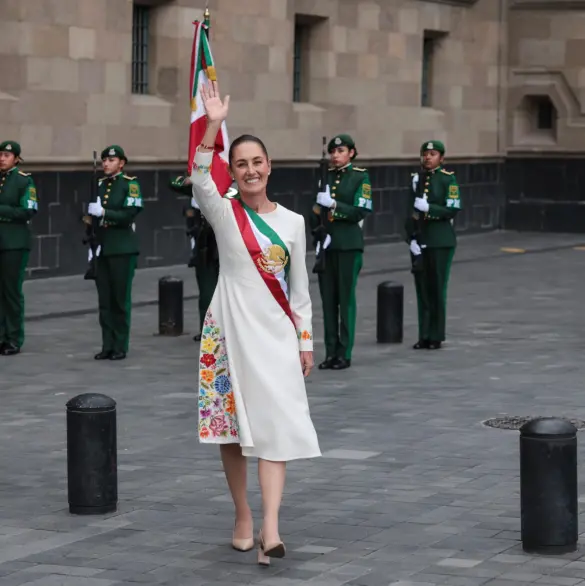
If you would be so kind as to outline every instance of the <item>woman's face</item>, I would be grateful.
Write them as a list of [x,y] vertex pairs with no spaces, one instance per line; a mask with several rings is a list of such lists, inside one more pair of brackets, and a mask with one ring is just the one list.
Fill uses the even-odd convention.
[[248,195],[257,195],[265,192],[271,168],[271,163],[262,149],[261,146],[254,142],[245,142],[240,144],[234,149],[231,166],[231,170],[238,187],[239,192]]
[[351,162],[352,158],[355,154],[354,148],[350,150],[347,146],[340,146],[334,148],[330,153],[330,159],[333,166],[337,168],[341,168],[345,166]]
[[427,150],[423,152],[421,157],[421,161],[424,168],[430,170],[434,169],[438,167],[442,164],[443,157],[439,151],[435,150]]

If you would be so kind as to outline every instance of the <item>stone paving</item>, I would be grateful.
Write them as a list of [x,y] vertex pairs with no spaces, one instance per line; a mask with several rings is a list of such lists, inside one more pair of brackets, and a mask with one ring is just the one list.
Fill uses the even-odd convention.
[[[94,292],[78,278],[27,282],[30,320],[24,354],[0,360],[0,586],[129,586],[139,584],[190,586],[250,584],[269,586],[454,586],[585,585],[585,545],[571,555],[541,557],[524,554],[520,546],[518,432],[487,429],[481,422],[496,415],[558,415],[585,418],[583,276],[585,272],[584,239],[576,235],[497,234],[462,237],[450,283],[448,342],[439,352],[415,352],[409,348],[416,338],[412,277],[406,269],[404,245],[388,244],[369,248],[359,288],[359,323],[354,364],[348,372],[311,374],[307,389],[324,457],[290,464],[281,518],[288,556],[266,568],[255,565],[255,554],[231,551],[232,508],[215,447],[197,444],[195,400],[197,346],[188,335],[173,338],[157,337],[156,279],[163,274],[184,274],[187,294],[195,294],[186,269],[139,271],[135,296],[144,304],[134,310],[131,354],[121,363],[97,363],[91,359],[99,345]],[[65,402],[77,393],[105,392],[118,402],[119,508],[115,514],[91,517],[71,516],[67,506]],[[399,345],[376,345],[376,285],[387,278],[405,285],[405,342]],[[317,359],[322,358],[322,330],[318,294],[313,282]],[[260,500],[255,467],[250,463],[250,500],[259,522]],[[196,302],[186,301],[186,330],[196,323]],[[83,315],[50,318],[61,311],[76,311]],[[525,254],[502,252],[501,247],[527,250]],[[580,489],[583,485],[584,457],[580,455]]]

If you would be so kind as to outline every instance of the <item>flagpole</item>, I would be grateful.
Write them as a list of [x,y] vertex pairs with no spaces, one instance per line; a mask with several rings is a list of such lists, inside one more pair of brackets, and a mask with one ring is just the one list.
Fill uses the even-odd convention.
[[209,39],[210,23],[210,12],[208,7],[208,3],[207,1],[206,6],[204,13],[204,19],[203,24],[207,27],[204,29],[208,39]]

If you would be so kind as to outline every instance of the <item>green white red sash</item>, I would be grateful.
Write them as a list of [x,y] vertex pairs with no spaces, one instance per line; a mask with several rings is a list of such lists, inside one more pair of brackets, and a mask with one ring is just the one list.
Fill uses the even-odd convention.
[[242,201],[238,195],[230,199],[236,220],[245,244],[255,266],[275,299],[294,325],[294,321],[289,302],[289,295],[288,278],[290,267],[290,254],[287,247],[275,231],[253,210]]

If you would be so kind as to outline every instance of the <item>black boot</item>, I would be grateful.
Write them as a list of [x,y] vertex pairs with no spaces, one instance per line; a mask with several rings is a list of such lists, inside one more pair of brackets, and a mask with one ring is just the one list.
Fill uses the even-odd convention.
[[197,342],[201,341],[201,334],[202,333],[198,334],[193,337],[193,341]]
[[333,364],[337,361],[337,357],[327,357],[323,362],[319,364],[318,369],[322,370],[325,369],[331,369]]
[[121,352],[115,351],[111,353],[109,357],[110,360],[122,360],[126,358],[126,354],[125,352]]
[[430,341],[429,344],[428,348],[431,349],[435,350],[436,349],[440,349],[441,347],[441,342],[439,341]]
[[5,356],[11,356],[20,353],[20,348],[16,345],[10,342],[8,342],[3,345],[1,353]]
[[95,355],[94,358],[96,360],[105,360],[110,358],[111,352],[112,351],[108,351],[102,350],[102,351]]
[[413,345],[413,349],[417,349],[415,350],[422,349],[428,349],[429,347],[430,342],[427,340],[419,340],[418,342]]
[[337,360],[331,367],[334,370],[340,370],[349,368],[351,365],[351,359],[339,358]]

